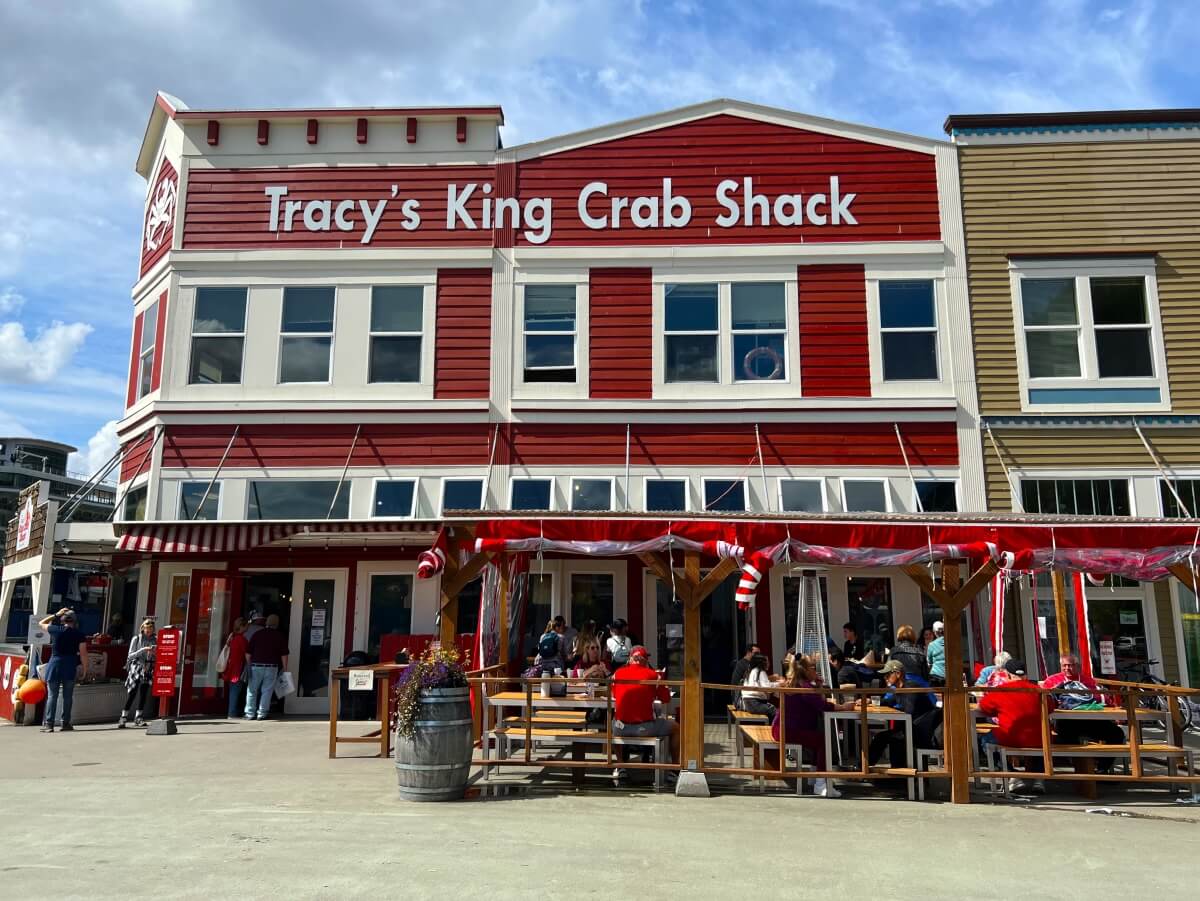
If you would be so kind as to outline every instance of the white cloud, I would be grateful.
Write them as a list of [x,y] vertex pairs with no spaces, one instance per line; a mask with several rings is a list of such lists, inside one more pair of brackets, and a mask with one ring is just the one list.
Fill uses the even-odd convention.
[[117,428],[117,420],[109,420],[88,440],[86,451],[77,452],[70,455],[68,462],[68,469],[75,473],[90,476],[102,468],[116,452],[118,447]]
[[25,298],[12,287],[10,286],[0,289],[0,315],[8,315],[13,314],[21,308],[25,302]]
[[27,337],[24,326],[18,322],[0,323],[0,383],[21,384],[44,384],[53,380],[70,362],[92,330],[92,326],[82,323],[65,324],[57,321],[38,331],[32,341]]

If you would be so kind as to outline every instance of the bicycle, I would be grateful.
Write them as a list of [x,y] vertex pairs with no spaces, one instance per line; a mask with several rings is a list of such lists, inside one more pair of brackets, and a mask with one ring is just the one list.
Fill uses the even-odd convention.
[[[1150,667],[1158,665],[1158,660],[1147,660],[1141,663],[1121,669],[1122,681],[1135,682],[1153,685],[1180,687],[1178,682],[1170,683],[1158,677],[1150,671]],[[1177,696],[1177,702],[1181,719],[1180,726],[1181,732],[1185,732],[1192,728],[1200,719],[1200,706],[1190,698],[1185,696]],[[1168,697],[1164,694],[1140,694],[1138,698],[1138,704],[1146,709],[1170,713]]]

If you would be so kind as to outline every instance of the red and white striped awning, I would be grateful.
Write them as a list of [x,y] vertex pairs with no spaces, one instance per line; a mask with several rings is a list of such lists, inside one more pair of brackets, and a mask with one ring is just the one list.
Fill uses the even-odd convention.
[[369,534],[432,533],[437,531],[439,524],[413,521],[361,522],[335,522],[320,521],[287,523],[173,523],[131,524],[117,542],[117,551],[169,554],[225,553],[246,551],[288,538],[335,538],[340,536]]

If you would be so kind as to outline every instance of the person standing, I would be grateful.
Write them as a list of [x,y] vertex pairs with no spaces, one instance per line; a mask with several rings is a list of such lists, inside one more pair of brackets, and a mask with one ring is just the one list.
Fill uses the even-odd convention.
[[612,662],[614,669],[626,665],[630,660],[630,653],[633,647],[632,639],[627,635],[627,621],[622,618],[617,618],[610,626],[610,635],[606,644],[606,649]]
[[281,671],[287,668],[289,651],[286,638],[279,629],[280,621],[278,615],[272,614],[266,618],[265,627],[255,633],[248,643],[245,659],[250,671],[247,687],[247,698],[244,714],[247,720],[267,720],[276,682]]
[[946,681],[946,671],[944,625],[941,621],[935,621],[932,626],[935,639],[927,645],[926,654],[928,665],[928,681],[933,686],[944,686]]
[[43,676],[48,688],[48,698],[41,732],[53,732],[60,694],[62,698],[62,731],[73,731],[71,720],[76,674],[86,658],[86,637],[77,627],[76,614],[68,608],[63,608],[56,613],[42,619],[39,624],[48,630],[51,638],[51,656]]
[[261,631],[265,626],[266,618],[265,614],[259,609],[253,609],[248,618],[249,621],[244,630],[244,637],[248,643],[257,632]]
[[248,642],[245,636],[246,621],[239,616],[234,622],[232,630],[226,641],[228,650],[226,666],[221,675],[226,684],[228,699],[227,718],[236,719],[243,708],[242,701],[249,673],[246,661]]
[[142,726],[145,722],[145,714],[150,694],[156,648],[155,621],[149,617],[142,622],[137,635],[131,640],[127,655],[125,684],[127,691],[125,702],[117,724],[117,729],[125,729],[129,713],[134,710],[134,726]]

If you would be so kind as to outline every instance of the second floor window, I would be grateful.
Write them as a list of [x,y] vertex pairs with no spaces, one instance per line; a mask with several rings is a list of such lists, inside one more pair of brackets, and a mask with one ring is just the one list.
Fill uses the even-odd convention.
[[475,478],[448,478],[443,481],[442,492],[442,511],[455,510],[474,511],[483,510],[483,480]]
[[685,285],[666,285],[665,292],[665,382],[717,382],[719,378],[718,340],[719,336],[718,293],[717,284]]
[[782,281],[711,284],[671,284],[664,286],[663,351],[663,378],[666,383],[702,383],[725,384],[753,382],[780,382],[789,380],[788,359],[786,286]]
[[211,484],[207,481],[182,482],[180,488],[179,519],[186,520],[219,520],[219,512],[221,485],[219,481]]
[[937,347],[937,327],[934,282],[927,280],[885,280],[879,282],[879,314],[883,372],[884,381],[926,381],[939,379]]
[[746,503],[746,488],[745,481],[741,479],[715,479],[705,478],[703,482],[704,508],[707,511],[732,512],[745,512],[747,508]]
[[666,511],[687,511],[687,502],[688,482],[684,479],[653,479],[647,478],[645,482],[645,510],[649,512]]
[[[1171,518],[1182,518],[1189,514],[1193,517],[1200,516],[1200,479],[1178,479],[1172,481],[1170,486],[1166,480],[1159,480],[1160,495],[1164,517]],[[1186,511],[1180,507],[1179,501],[1174,497],[1176,492],[1186,506]],[[1170,490],[1173,484],[1175,491]]]
[[377,286],[372,289],[370,319],[369,383],[415,383],[421,381],[423,314],[423,301],[424,289],[420,286]]
[[282,311],[279,376],[279,383],[329,382],[331,375],[331,353],[333,337],[335,302],[335,290],[331,287],[289,286],[284,289]]
[[1024,511],[1030,513],[1077,515],[1131,516],[1129,479],[1022,478],[1020,482],[1021,500]]
[[151,392],[156,349],[157,324],[159,313],[159,304],[156,300],[145,312],[143,316],[139,353],[138,391],[137,395],[139,399]]
[[375,482],[375,493],[372,513],[373,517],[398,518],[409,518],[414,515],[416,496],[416,481],[411,479],[381,480]]
[[239,384],[242,378],[247,292],[247,288],[213,287],[196,288],[192,330],[189,384]]
[[511,483],[511,499],[510,510],[549,510],[551,506],[552,480],[547,478],[543,479],[533,478],[514,478]]
[[251,480],[248,485],[248,497],[247,518],[251,520],[316,520],[348,518],[350,487],[349,483],[332,480],[306,480],[277,478],[269,480]]
[[576,348],[577,344],[576,303],[576,290],[574,285],[528,285],[524,288],[523,347],[524,358],[523,381],[527,383],[575,383],[577,378]]

